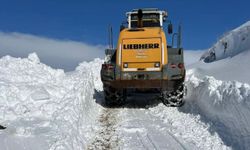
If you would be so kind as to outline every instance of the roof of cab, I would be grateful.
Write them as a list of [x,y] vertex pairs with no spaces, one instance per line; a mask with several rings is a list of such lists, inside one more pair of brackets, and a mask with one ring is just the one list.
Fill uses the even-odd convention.
[[[141,11],[142,9],[143,13],[158,13],[162,14],[167,15],[167,12],[166,11],[162,11],[156,8],[142,8]],[[139,9],[134,9],[131,11],[126,13],[127,16],[133,14],[137,14]]]

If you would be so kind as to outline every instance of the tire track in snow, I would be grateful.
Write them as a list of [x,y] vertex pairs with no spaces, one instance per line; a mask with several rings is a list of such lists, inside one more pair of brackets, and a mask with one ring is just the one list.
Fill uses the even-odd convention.
[[[150,137],[148,133],[147,132],[145,137],[144,135],[144,139],[142,135],[142,134],[137,131],[136,133],[137,137],[139,137],[140,140],[144,148],[145,147],[147,149],[149,148],[145,146],[147,145],[143,143],[145,143],[145,142],[149,144],[151,146],[152,146],[153,149],[157,150],[158,149],[156,145]],[[139,121],[135,121],[135,124],[137,124],[139,128],[140,127],[144,127],[144,125]],[[135,110],[133,111],[132,112],[132,116],[134,116],[136,118]]]
[[118,120],[117,115],[119,112],[117,109],[107,108],[105,109],[104,109],[100,116],[99,121],[101,128],[97,133],[95,137],[93,142],[89,145],[87,149],[91,150],[98,149],[115,149],[117,148],[119,144],[119,140],[117,135],[116,132],[117,124]]
[[125,149],[155,149],[153,150],[162,149],[180,149],[184,150],[189,149],[197,149],[192,144],[186,143],[181,139],[179,139],[174,135],[167,130],[168,126],[172,127],[168,123],[167,125],[162,122],[158,117],[152,115],[149,110],[145,109],[133,109],[129,108],[131,109],[124,109],[121,114],[123,119],[123,126],[122,124],[120,131],[121,129],[120,137],[123,141],[124,150]]

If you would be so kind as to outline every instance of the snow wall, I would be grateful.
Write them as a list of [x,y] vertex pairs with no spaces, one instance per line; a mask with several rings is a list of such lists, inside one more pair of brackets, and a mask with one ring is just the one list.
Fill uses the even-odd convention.
[[0,124],[7,127],[0,135],[0,141],[1,149],[58,149],[77,150],[83,149],[94,134],[92,126],[99,112],[99,109],[93,98],[95,86],[93,74],[91,66],[87,65],[80,65],[76,71],[67,73],[62,70],[53,69],[41,63],[40,63],[38,56],[34,53],[23,59],[6,56],[0,59]]
[[187,100],[186,104],[184,108],[180,108],[179,110],[188,113],[196,114],[201,116],[201,120],[211,125],[210,132],[217,132],[223,141],[226,145],[231,146],[235,149],[248,149],[250,146],[250,118],[249,120],[250,112],[250,86],[236,81],[221,81],[209,76],[202,76],[199,71],[200,70],[192,69],[187,72],[187,87],[188,91]]

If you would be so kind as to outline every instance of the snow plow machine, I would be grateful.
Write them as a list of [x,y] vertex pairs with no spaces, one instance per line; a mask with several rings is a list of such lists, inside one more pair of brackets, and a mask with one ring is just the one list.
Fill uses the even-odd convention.
[[[105,59],[101,69],[101,78],[103,85],[105,100],[106,105],[120,105],[126,100],[127,92],[132,90],[136,91],[140,90],[144,91],[150,89],[159,91],[159,97],[165,105],[179,107],[185,103],[183,99],[185,88],[184,84],[185,76],[185,69],[183,57],[183,48],[181,48],[181,26],[178,27],[178,32],[173,34],[173,28],[171,22],[167,18],[167,12],[152,8],[146,8],[144,9],[135,9],[126,13],[128,22],[121,24],[119,38],[117,42],[117,48],[113,48],[113,46],[105,50]],[[167,28],[167,31],[170,36],[166,37],[164,30],[165,24]],[[172,45],[167,45],[167,39],[172,40]]]

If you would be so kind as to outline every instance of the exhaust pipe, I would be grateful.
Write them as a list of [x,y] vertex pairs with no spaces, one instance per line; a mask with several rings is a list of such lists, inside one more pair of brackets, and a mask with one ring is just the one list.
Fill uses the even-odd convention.
[[138,16],[137,26],[138,28],[142,28],[143,27],[142,16],[143,18],[143,13],[142,9],[139,9],[138,12],[137,16]]

